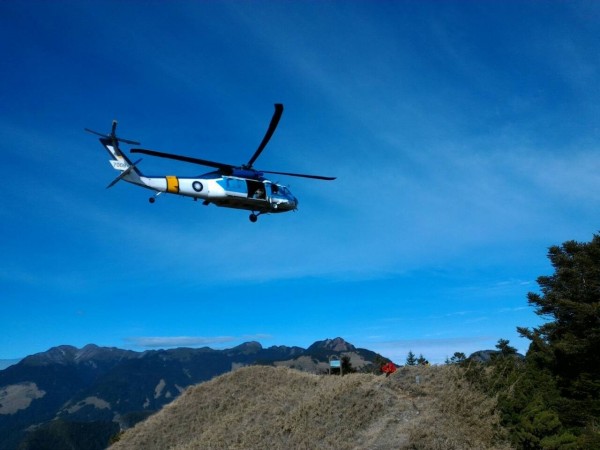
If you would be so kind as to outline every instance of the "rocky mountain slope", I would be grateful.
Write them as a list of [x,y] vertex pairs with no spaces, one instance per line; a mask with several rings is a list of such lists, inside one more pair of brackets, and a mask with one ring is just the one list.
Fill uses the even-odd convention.
[[74,447],[88,450],[105,447],[111,435],[147,417],[175,399],[189,386],[241,367],[257,364],[291,367],[315,373],[327,371],[329,355],[349,355],[354,367],[365,368],[384,358],[366,349],[359,349],[339,338],[316,342],[307,349],[298,347],[276,346],[265,348],[258,342],[249,342],[230,349],[214,350],[206,347],[197,349],[184,348],[139,352],[88,345],[81,349],[70,346],[60,346],[26,358],[17,364],[0,371],[0,450],[11,450],[20,445],[22,449],[62,448],[66,438]]
[[403,367],[388,378],[371,374],[352,374],[344,376],[316,375],[289,369],[256,366],[243,368],[190,388],[179,398],[148,419],[121,435],[111,450],[171,449],[175,450],[194,449],[314,448],[327,449],[509,449],[498,427],[498,417],[494,412],[494,401],[471,389],[456,366],[422,367]]

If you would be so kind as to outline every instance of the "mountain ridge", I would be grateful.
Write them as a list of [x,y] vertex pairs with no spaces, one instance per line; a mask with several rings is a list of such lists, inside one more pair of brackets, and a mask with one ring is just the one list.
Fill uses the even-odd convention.
[[[88,434],[92,435],[89,424],[96,422],[104,434],[94,441],[107,443],[108,434],[129,427],[165,406],[179,396],[188,386],[202,382],[241,367],[253,365],[268,365],[290,367],[315,373],[327,371],[329,356],[347,354],[355,368],[365,370],[376,369],[379,363],[388,359],[367,349],[358,349],[341,338],[314,342],[307,350],[300,347],[274,346],[265,348],[257,341],[246,342],[229,349],[215,350],[208,347],[147,350],[142,352],[89,344],[81,348],[68,345],[61,345],[26,357],[18,363],[0,371],[0,450],[12,450],[21,444],[21,448],[39,448],[40,442],[50,441],[49,434],[59,432],[63,435],[73,431],[77,424],[84,424]],[[96,448],[88,441],[83,448]]]

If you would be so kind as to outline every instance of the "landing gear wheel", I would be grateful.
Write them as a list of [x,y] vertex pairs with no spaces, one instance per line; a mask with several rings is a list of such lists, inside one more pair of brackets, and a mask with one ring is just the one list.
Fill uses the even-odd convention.
[[151,204],[155,203],[156,200],[155,197],[151,197],[150,196],[149,201]]
[[256,214],[252,213],[251,215],[250,213],[249,220],[253,223],[257,222],[258,216]]

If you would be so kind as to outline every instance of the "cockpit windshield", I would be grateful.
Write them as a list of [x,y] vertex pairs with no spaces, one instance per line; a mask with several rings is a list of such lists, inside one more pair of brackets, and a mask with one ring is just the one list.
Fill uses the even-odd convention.
[[271,184],[271,191],[273,196],[286,197],[290,198],[291,194],[288,188],[284,186],[275,184]]

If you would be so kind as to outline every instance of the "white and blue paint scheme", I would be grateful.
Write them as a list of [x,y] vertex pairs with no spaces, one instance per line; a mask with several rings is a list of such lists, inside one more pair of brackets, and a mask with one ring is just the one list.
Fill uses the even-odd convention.
[[267,213],[278,213],[297,210],[298,200],[286,186],[272,182],[263,176],[267,173],[324,180],[332,180],[336,177],[330,177],[283,172],[265,171],[255,170],[252,165],[267,144],[277,125],[284,106],[276,103],[272,121],[262,142],[248,163],[238,167],[232,165],[195,158],[143,149],[132,149],[131,153],[140,153],[213,167],[218,170],[194,177],[181,177],[173,175],[159,176],[145,176],[137,166],[141,160],[133,162],[119,149],[119,141],[138,146],[137,142],[117,137],[115,133],[117,122],[113,121],[112,132],[107,135],[87,129],[85,130],[101,136],[100,141],[111,156],[110,162],[113,168],[122,173],[106,187],[110,187],[122,180],[154,191],[155,195],[148,200],[153,204],[159,194],[166,193],[190,197],[195,200],[202,199],[204,205],[213,204],[217,206],[241,209],[251,211],[250,220],[255,223],[258,216]]

